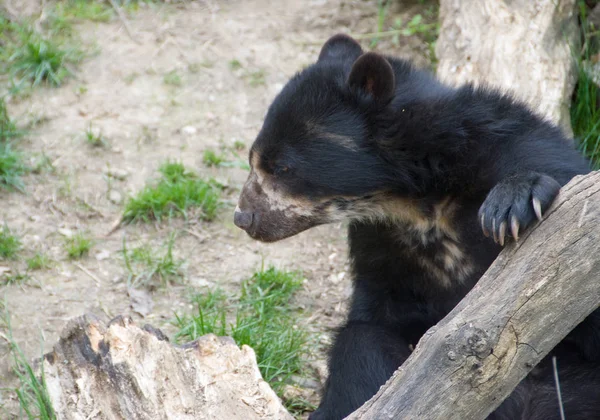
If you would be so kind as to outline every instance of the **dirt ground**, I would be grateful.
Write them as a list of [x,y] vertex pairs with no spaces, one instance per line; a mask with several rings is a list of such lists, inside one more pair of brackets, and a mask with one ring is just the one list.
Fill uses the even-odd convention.
[[[231,146],[238,140],[246,145],[240,154],[245,160],[247,151],[259,129],[268,104],[291,75],[316,59],[322,43],[335,32],[358,33],[373,32],[377,27],[377,1],[326,0],[222,0],[172,4],[158,3],[127,16],[134,42],[117,18],[108,23],[82,23],[77,27],[84,42],[96,46],[97,53],[82,64],[73,79],[60,88],[38,88],[31,97],[10,101],[9,112],[22,125],[37,119],[38,124],[20,144],[29,156],[47,155],[56,170],[26,176],[26,194],[0,191],[0,220],[21,236],[25,257],[42,250],[57,262],[51,269],[32,272],[28,282],[0,287],[12,319],[14,337],[29,357],[39,355],[42,341],[46,351],[53,346],[66,320],[90,311],[108,320],[118,314],[127,314],[140,321],[142,317],[131,309],[125,278],[126,272],[121,254],[123,239],[161,246],[173,231],[179,232],[175,247],[176,256],[185,259],[186,283],[152,291],[153,308],[144,320],[170,335],[175,331],[171,323],[175,312],[191,311],[190,293],[217,285],[235,294],[241,281],[265,264],[302,272],[307,281],[298,299],[310,317],[309,324],[320,336],[314,358],[322,363],[332,328],[342,322],[350,287],[344,225],[321,226],[276,244],[266,245],[253,241],[232,224],[232,212],[247,171],[237,168],[207,168],[202,161],[204,149]],[[117,196],[128,197],[157,175],[157,167],[167,159],[179,160],[205,177],[213,176],[229,185],[217,220],[209,223],[196,220],[129,225],[105,237],[124,209]],[[413,59],[419,65],[428,66],[427,45],[417,37],[408,37],[395,46],[386,38],[375,49]],[[96,240],[89,257],[74,262],[66,258],[63,246],[66,231],[89,233]],[[85,142],[84,133],[90,123],[102,132],[110,147],[93,149]],[[0,384],[11,383],[8,347],[0,340]],[[424,7],[417,2],[397,2],[392,16],[412,16]],[[117,169],[126,174],[123,180],[106,181],[106,168]],[[179,86],[165,84],[164,75],[175,70],[182,80]],[[265,83],[252,82],[247,75],[258,71]],[[24,269],[23,262],[4,262],[15,271]],[[7,391],[0,391],[0,400],[12,398]],[[233,70],[231,62],[237,60],[242,67]]]

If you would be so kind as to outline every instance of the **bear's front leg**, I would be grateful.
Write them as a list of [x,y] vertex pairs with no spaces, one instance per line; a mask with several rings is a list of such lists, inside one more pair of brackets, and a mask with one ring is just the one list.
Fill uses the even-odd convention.
[[560,189],[560,184],[553,177],[537,172],[530,171],[513,175],[504,179],[494,186],[487,196],[478,213],[479,218],[484,234],[493,237],[494,241],[503,246],[505,241],[505,237],[509,234],[517,241],[519,232],[530,226],[535,219],[541,220],[543,214],[549,207],[556,197]]
[[410,355],[409,343],[394,329],[372,323],[353,321],[349,321],[337,334],[329,356],[329,375],[325,388],[323,398],[319,407],[309,418],[313,420],[333,420],[342,419],[357,409],[373,396],[386,381],[391,377],[394,372]]

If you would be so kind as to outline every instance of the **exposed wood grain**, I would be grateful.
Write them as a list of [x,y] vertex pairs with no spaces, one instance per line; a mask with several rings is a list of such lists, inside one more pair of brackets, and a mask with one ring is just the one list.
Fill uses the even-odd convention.
[[485,83],[512,91],[518,97],[525,101],[542,115],[558,123],[571,134],[569,111],[570,100],[576,79],[575,62],[572,46],[578,42],[578,32],[575,0],[513,0],[509,1],[489,0],[440,0],[441,31],[436,46],[436,55],[439,60],[438,76],[447,82],[459,84],[466,82]]

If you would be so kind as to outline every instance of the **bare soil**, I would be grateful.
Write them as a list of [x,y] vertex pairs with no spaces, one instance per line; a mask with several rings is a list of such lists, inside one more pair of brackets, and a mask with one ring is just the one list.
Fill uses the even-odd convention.
[[[232,224],[232,211],[247,173],[241,168],[208,168],[201,162],[204,149],[229,147],[239,140],[246,145],[240,153],[244,160],[270,102],[290,76],[316,59],[322,43],[338,31],[356,34],[376,31],[377,8],[376,1],[343,0],[316,0],[306,1],[230,0],[226,1],[198,1],[179,4],[158,3],[127,16],[133,40],[117,18],[108,23],[81,23],[77,28],[86,44],[94,45],[97,52],[80,66],[75,77],[62,87],[37,89],[31,97],[10,100],[9,111],[20,124],[39,122],[20,144],[28,156],[47,155],[56,170],[29,175],[25,179],[26,193],[0,191],[0,220],[20,235],[24,248],[18,261],[0,261],[14,272],[25,270],[23,259],[41,250],[56,262],[52,268],[32,272],[28,282],[0,287],[12,320],[14,337],[29,357],[40,355],[42,342],[47,351],[56,341],[67,319],[89,312],[109,319],[119,314],[127,314],[142,323],[149,323],[171,335],[175,330],[171,322],[176,312],[191,311],[190,294],[216,285],[236,295],[241,282],[264,264],[302,272],[307,281],[297,300],[309,316],[309,326],[315,330],[320,345],[315,350],[315,366],[322,365],[331,330],[342,322],[351,286],[348,272],[344,225],[321,226],[271,246],[253,241]],[[179,160],[205,177],[215,177],[228,185],[218,219],[212,222],[174,220],[157,224],[131,224],[105,237],[122,212],[123,204],[109,199],[111,189],[124,199],[157,175],[157,169],[166,159]],[[149,243],[159,248],[174,230],[178,232],[174,253],[185,260],[185,283],[152,291],[153,309],[144,319],[132,310],[126,284],[126,271],[121,254],[124,237],[130,243]],[[384,38],[374,49],[412,59],[417,65],[428,66],[427,45],[417,37],[400,38],[399,46]],[[64,249],[64,233],[85,232],[96,240],[89,256],[73,262],[67,258]],[[7,344],[0,340],[0,385],[13,383]],[[85,142],[84,133],[90,122],[108,140],[107,148],[94,148]],[[400,16],[410,17],[424,8],[416,2],[397,2],[388,20]],[[107,167],[127,173],[123,180],[106,181]],[[164,76],[173,70],[182,78],[179,86],[166,84]],[[0,402],[14,397],[9,392],[0,390]],[[252,73],[264,76],[264,82],[252,79]],[[231,68],[232,60],[240,61],[240,69]]]

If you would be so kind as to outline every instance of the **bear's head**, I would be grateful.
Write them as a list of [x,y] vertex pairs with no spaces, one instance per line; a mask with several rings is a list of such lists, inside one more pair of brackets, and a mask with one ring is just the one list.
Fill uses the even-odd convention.
[[385,153],[378,139],[386,135],[380,131],[389,124],[383,122],[394,98],[396,87],[394,70],[389,60],[375,53],[364,53],[356,41],[346,35],[337,35],[329,39],[322,48],[317,62],[293,77],[285,86],[270,106],[263,125],[250,151],[249,158],[251,171],[241,193],[234,217],[235,224],[246,231],[252,238],[266,242],[283,239],[317,225],[355,218],[379,218],[390,212],[389,207],[400,206],[405,217],[410,217],[411,207],[398,202],[399,197],[409,197],[415,186],[411,181],[410,162],[402,163],[402,156],[395,155],[391,165],[389,153]]

